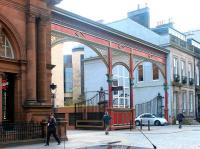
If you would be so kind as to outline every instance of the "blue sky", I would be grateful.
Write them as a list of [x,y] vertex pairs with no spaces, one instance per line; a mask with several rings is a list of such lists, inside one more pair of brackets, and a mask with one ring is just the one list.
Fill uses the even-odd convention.
[[200,0],[64,0],[57,6],[64,9],[95,21],[103,19],[105,23],[111,22],[125,18],[126,18],[128,12],[132,11],[137,9],[139,3],[141,9],[147,5],[150,9],[150,14],[151,22],[150,20],[151,27],[155,27],[160,21],[167,22],[170,18],[174,24],[175,28],[182,32],[193,30],[200,29]]

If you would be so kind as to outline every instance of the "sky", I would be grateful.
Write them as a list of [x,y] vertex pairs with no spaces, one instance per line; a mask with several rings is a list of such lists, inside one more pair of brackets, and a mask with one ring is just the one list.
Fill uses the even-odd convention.
[[62,0],[62,2],[57,6],[61,8],[92,20],[96,21],[100,20],[104,20],[104,23],[107,23],[126,18],[128,12],[135,10],[139,7],[142,8],[147,5],[150,10],[150,28],[154,27],[160,22],[169,22],[169,18],[174,24],[174,28],[182,32],[186,32],[188,31],[200,29],[200,0]]

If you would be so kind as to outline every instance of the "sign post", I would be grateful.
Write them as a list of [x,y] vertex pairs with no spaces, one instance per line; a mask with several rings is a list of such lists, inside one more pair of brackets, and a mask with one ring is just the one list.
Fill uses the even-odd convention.
[[123,90],[123,86],[113,86],[112,89],[112,91],[116,91]]

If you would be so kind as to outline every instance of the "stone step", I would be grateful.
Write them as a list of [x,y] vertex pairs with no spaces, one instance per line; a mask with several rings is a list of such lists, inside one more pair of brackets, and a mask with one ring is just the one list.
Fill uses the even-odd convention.
[[190,120],[191,125],[200,125],[200,124],[197,120],[193,119],[194,120]]

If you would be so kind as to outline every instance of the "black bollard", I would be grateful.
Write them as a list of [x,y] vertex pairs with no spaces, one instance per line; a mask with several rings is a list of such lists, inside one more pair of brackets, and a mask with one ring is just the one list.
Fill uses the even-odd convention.
[[141,118],[140,125],[140,130],[142,130],[142,120]]
[[150,131],[150,121],[148,119],[148,131]]

